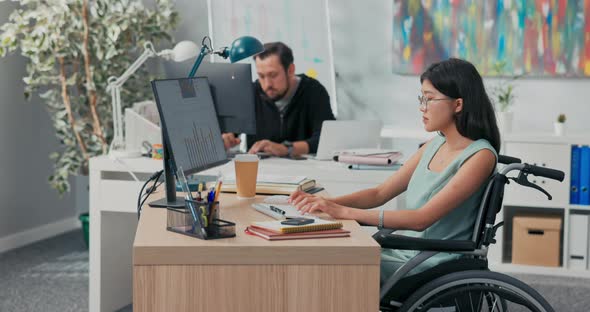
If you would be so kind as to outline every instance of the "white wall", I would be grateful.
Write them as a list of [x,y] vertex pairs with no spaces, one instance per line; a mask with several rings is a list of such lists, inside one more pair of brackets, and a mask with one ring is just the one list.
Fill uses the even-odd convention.
[[[380,118],[387,124],[412,130],[421,130],[417,101],[420,86],[418,76],[401,76],[392,73],[391,59],[392,35],[392,1],[372,0],[364,1],[342,0],[332,0],[330,3],[335,65],[338,76],[337,82],[339,110],[339,118],[349,119]],[[570,131],[583,131],[590,132],[590,123],[586,121],[590,115],[589,97],[590,79],[522,79],[517,84],[515,92],[517,97],[514,109],[513,132],[552,132],[553,122],[559,113],[564,113],[568,116],[567,126]],[[498,80],[485,79],[486,85],[494,85]]]
[[[378,119],[397,128],[420,131],[422,126],[416,100],[420,89],[419,76],[403,76],[392,73],[391,57],[392,37],[392,1],[374,0],[361,1],[351,0],[329,0],[335,68],[337,77],[336,83],[339,112],[338,119]],[[590,123],[586,122],[590,113],[588,102],[590,85],[590,79],[523,79],[517,82],[513,132],[552,132],[553,122],[559,113],[564,113],[568,116],[567,126],[570,132],[590,131]],[[182,18],[177,35],[177,39],[201,40],[202,27],[193,26],[196,19],[201,25],[207,20],[205,0],[187,2],[177,1],[183,18],[191,11],[191,19]],[[493,86],[498,80],[484,78],[486,85]]]
[[[11,237],[18,233],[44,226],[51,223],[74,217],[77,213],[73,203],[73,196],[69,194],[60,199],[57,194],[47,183],[47,178],[52,171],[52,163],[48,158],[48,154],[59,148],[47,112],[38,99],[28,102],[24,100],[22,78],[25,73],[25,59],[16,54],[0,59],[0,244],[4,238]],[[13,2],[0,2],[0,25],[6,22],[11,11],[17,6]]]

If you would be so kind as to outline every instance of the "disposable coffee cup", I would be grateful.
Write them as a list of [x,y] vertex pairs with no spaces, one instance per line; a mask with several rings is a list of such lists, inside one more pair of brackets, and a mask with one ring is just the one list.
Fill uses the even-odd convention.
[[236,191],[238,199],[250,199],[255,197],[256,193],[256,187],[258,168],[259,159],[257,155],[249,154],[241,154],[235,156],[234,160],[236,180]]

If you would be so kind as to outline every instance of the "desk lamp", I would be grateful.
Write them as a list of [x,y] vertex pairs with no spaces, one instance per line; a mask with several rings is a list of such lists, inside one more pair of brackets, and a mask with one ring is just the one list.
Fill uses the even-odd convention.
[[[245,36],[235,39],[230,47],[224,47],[216,51],[211,46],[211,39],[207,36],[205,36],[202,41],[202,46],[200,53],[191,70],[188,77],[191,78],[196,74],[197,70],[205,56],[211,54],[216,54],[225,59],[229,58],[231,63],[234,63],[246,58],[260,53],[264,51],[264,48],[261,42],[256,38],[249,36]],[[207,40],[209,41],[209,45],[207,45]]]
[[120,158],[141,157],[141,151],[131,151],[126,149],[125,144],[123,130],[123,122],[120,91],[122,86],[143,64],[147,60],[152,57],[161,57],[167,60],[171,60],[177,62],[181,62],[189,59],[197,55],[198,51],[198,47],[194,42],[188,41],[181,41],[172,49],[168,49],[158,52],[156,52],[152,43],[147,41],[144,45],[144,52],[137,59],[120,77],[109,77],[108,82],[107,91],[110,90],[112,99],[113,127],[114,135],[109,150],[109,156]]

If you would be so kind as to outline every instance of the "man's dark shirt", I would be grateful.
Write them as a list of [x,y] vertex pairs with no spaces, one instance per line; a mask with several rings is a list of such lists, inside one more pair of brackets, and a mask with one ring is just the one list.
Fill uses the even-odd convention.
[[280,143],[286,140],[294,142],[303,140],[307,142],[309,146],[309,153],[316,153],[323,121],[335,119],[331,109],[329,95],[324,87],[317,80],[303,75],[298,75],[301,79],[298,87],[290,102],[281,113],[273,101],[270,101],[265,95],[258,80],[254,84],[255,89],[256,115],[256,127],[257,131],[256,135],[247,135],[248,149],[257,141],[267,139],[277,143]]

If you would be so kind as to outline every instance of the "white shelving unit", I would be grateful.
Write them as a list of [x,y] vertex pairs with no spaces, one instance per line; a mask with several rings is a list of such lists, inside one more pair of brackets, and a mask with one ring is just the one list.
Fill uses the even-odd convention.
[[[529,175],[529,180],[543,188],[553,196],[553,200],[549,201],[545,195],[538,191],[531,188],[526,188],[514,183],[506,186],[503,211],[498,217],[498,222],[507,217],[511,220],[505,220],[505,226],[500,229],[496,236],[498,242],[490,251],[489,258],[492,269],[506,272],[539,274],[582,277],[590,278],[590,270],[588,266],[584,269],[571,269],[569,264],[570,230],[570,217],[573,212],[584,214],[590,214],[590,206],[570,204],[571,149],[572,145],[590,145],[590,133],[585,135],[568,136],[514,134],[516,135],[503,135],[502,154],[519,158],[524,162],[536,165],[561,170],[566,174],[562,183],[556,181]],[[562,226],[563,231],[561,248],[562,264],[559,268],[527,265],[517,265],[509,262],[512,237],[503,231],[511,228],[512,217],[522,212],[543,215],[548,214],[561,216],[563,221]],[[589,242],[589,232],[584,233],[572,233],[573,238]],[[586,253],[586,259],[590,256]]]

